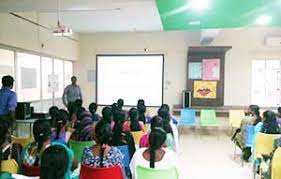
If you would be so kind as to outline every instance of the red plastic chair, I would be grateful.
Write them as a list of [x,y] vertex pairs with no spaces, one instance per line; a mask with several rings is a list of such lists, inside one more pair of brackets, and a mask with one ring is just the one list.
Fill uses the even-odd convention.
[[123,179],[123,175],[120,166],[108,167],[98,168],[90,167],[86,165],[82,164],[81,167],[80,175],[80,179],[115,179]]
[[40,167],[38,166],[34,166],[28,165],[24,163],[22,165],[22,174],[26,176],[40,176]]

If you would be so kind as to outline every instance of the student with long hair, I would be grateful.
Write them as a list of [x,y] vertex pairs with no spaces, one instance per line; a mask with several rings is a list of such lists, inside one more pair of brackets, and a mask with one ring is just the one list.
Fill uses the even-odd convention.
[[56,127],[53,131],[51,137],[51,142],[56,142],[64,144],[67,144],[71,133],[66,131],[66,127],[69,120],[69,115],[66,110],[60,109],[56,117],[55,126]]
[[115,124],[113,129],[113,133],[112,142],[111,141],[112,146],[117,146],[128,145],[129,149],[130,157],[131,159],[133,155],[136,149],[135,150],[135,145],[134,140],[131,133],[128,131],[123,131],[123,127],[125,120],[126,115],[124,111],[120,111],[116,113],[115,116],[114,121],[115,119]]
[[280,132],[281,132],[278,124],[276,118],[276,114],[272,111],[265,111],[263,114],[263,119],[262,123],[263,122],[261,130],[262,133],[271,134],[280,134]]
[[137,104],[137,108],[139,115],[139,121],[143,122],[145,125],[148,120],[149,122],[149,118],[147,121],[147,118],[145,114],[146,112],[146,106],[143,104],[139,104],[138,106]]
[[100,115],[96,113],[97,109],[97,104],[95,103],[91,103],[89,106],[89,111],[91,112],[92,116],[93,123],[94,122],[96,122],[100,120],[101,118],[101,116]]
[[103,122],[105,121],[100,121],[96,126],[95,131],[95,135],[97,144],[89,148],[86,148],[83,153],[82,160],[82,164],[84,164],[93,167],[106,167],[115,166],[117,165],[122,166],[123,155],[122,154],[116,147],[110,146],[110,143],[112,139],[112,131],[110,125],[110,124]]
[[131,108],[129,111],[129,115],[130,121],[126,121],[124,124],[123,130],[125,131],[129,131],[133,132],[137,131],[141,131],[145,132],[145,130],[144,123],[141,121],[139,121],[139,114],[137,109],[135,108]]
[[39,166],[41,157],[42,154],[45,149],[50,146],[51,141],[50,138],[51,133],[52,135],[50,124],[48,120],[42,119],[36,120],[33,126],[33,133],[34,139],[35,141],[27,145],[24,149],[22,153],[23,158],[22,160],[24,164],[35,166]]
[[70,161],[68,154],[64,147],[60,145],[55,145],[48,147],[43,153],[41,158],[40,173],[40,179],[66,179],[66,177],[65,176],[68,171],[68,168]]
[[260,110],[259,106],[255,105],[250,105],[247,110],[246,114],[247,114],[246,118],[243,119],[241,123],[241,127],[238,129],[236,131],[232,137],[232,139],[237,146],[242,149],[242,156],[243,160],[248,161],[248,160],[251,156],[252,152],[252,148],[247,146],[245,146],[246,130],[247,125],[251,125],[255,126],[255,133],[259,132],[260,130],[261,123],[262,119],[260,115]]
[[94,129],[92,120],[92,116],[90,112],[84,111],[80,116],[76,123],[74,128],[75,130],[71,135],[70,139],[76,141],[90,141],[94,140]]
[[148,168],[165,169],[169,169],[173,167],[177,167],[177,157],[176,153],[169,149],[165,148],[163,148],[163,146],[166,140],[166,132],[161,128],[155,127],[151,132],[149,136],[149,147],[147,148],[141,148],[137,150],[132,159],[130,164],[130,168],[134,179],[137,179],[136,172],[136,166],[140,166]]
[[102,121],[111,125],[112,129],[114,125],[113,116],[113,108],[108,107],[104,107],[102,110]]
[[6,171],[2,171],[2,162],[6,160],[14,159],[18,164],[20,160],[20,154],[22,147],[18,144],[11,144],[10,142],[11,130],[12,132],[11,125],[12,125],[10,121],[2,118],[0,118],[0,178],[7,176],[11,176],[8,174],[6,174]]
[[57,106],[53,106],[49,108],[49,114],[51,118],[50,121],[51,119],[51,127],[54,127],[55,129],[56,125],[56,117],[57,117],[59,112],[59,108]]
[[[159,128],[163,128],[163,124],[162,120],[163,121],[161,117],[157,116],[154,116],[151,120],[150,129],[151,131],[157,127]],[[149,147],[149,135],[150,131],[148,134],[145,134],[141,137],[139,145],[140,148]]]
[[163,125],[164,125],[163,127],[168,133],[168,138],[173,137],[173,142],[169,144],[167,143],[169,146],[170,148],[172,144],[172,146],[173,150],[177,152],[179,151],[179,145],[178,134],[178,130],[176,125],[173,121],[173,119],[170,114],[170,108],[167,104],[163,104],[158,110],[158,115],[164,120]]

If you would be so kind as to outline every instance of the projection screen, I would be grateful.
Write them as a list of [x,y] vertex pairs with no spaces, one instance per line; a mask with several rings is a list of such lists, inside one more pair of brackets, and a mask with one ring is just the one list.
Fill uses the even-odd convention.
[[144,99],[146,106],[160,106],[163,102],[163,87],[164,55],[97,55],[97,67],[96,96],[96,100],[99,105],[110,105],[115,102],[120,98],[124,99],[124,104],[127,106],[136,106],[138,99]]

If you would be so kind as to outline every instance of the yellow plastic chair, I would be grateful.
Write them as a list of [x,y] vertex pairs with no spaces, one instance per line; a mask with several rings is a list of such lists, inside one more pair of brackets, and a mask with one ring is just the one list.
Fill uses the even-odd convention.
[[143,131],[135,131],[130,133],[132,134],[132,135],[134,139],[135,145],[139,145],[140,140],[143,135],[144,135]]
[[150,125],[146,124],[144,128],[146,134],[147,132],[148,134],[149,128],[150,130]]
[[3,160],[1,164],[1,171],[4,172],[8,172],[12,174],[17,174],[19,169],[19,167],[17,163],[14,159],[10,159],[12,160]]
[[271,175],[271,179],[281,179],[281,147],[280,147],[275,151],[272,161]]
[[273,152],[274,148],[274,140],[279,137],[281,136],[280,134],[272,134],[258,133],[256,137],[255,145],[254,158],[261,158],[263,154],[264,155],[269,155]]
[[232,128],[240,128],[242,120],[243,120],[244,117],[245,119],[245,115],[244,110],[229,110],[229,126]]
[[12,143],[17,143],[21,144],[23,148],[27,145],[33,141],[33,139],[29,137],[28,138],[24,137],[21,137],[11,136]]

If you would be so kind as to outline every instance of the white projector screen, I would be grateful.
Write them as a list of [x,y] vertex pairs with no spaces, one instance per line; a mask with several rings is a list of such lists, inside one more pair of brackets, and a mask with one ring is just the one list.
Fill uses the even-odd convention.
[[163,79],[164,55],[97,55],[97,80],[96,91],[97,103],[100,105],[110,105],[115,102],[120,98],[124,99],[124,105],[129,106],[136,106],[138,99],[144,99],[146,106],[160,106],[163,102]]

